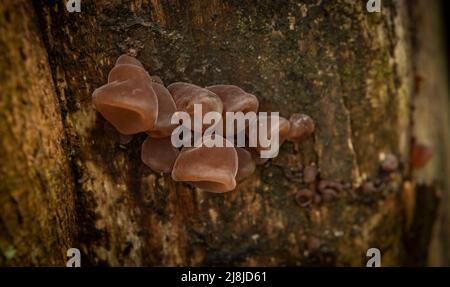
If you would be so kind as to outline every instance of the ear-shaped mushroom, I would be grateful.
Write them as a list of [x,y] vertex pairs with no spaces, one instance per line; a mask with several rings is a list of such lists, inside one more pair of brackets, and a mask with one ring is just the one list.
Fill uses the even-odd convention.
[[[136,65],[124,64],[120,64],[113,68],[109,75],[108,79],[109,83],[95,90],[93,94],[93,103],[95,107],[120,133],[128,135],[147,131],[153,129],[158,115],[158,99],[151,85],[150,78],[146,71]],[[122,57],[124,60],[129,58]]]
[[304,114],[295,113],[293,114],[292,114],[289,120],[290,124],[290,129],[287,138],[290,141],[299,141],[305,138],[313,133],[315,129],[315,126],[313,121],[309,116]]
[[[226,120],[226,112],[241,112],[245,114],[249,112],[253,112],[255,113],[258,111],[259,103],[257,98],[253,95],[246,92],[240,88],[234,85],[215,85],[205,88],[219,96],[222,101],[223,105],[223,132],[225,133],[227,125]],[[246,126],[240,129],[235,130],[235,134],[240,133],[248,124],[246,121]]]
[[157,116],[157,98],[152,88],[147,84],[131,80],[120,82],[116,81],[103,86],[95,90],[93,94],[93,103],[95,107],[103,116],[107,120],[121,133],[128,135],[146,131],[152,129],[155,124]]
[[157,172],[169,173],[171,172],[176,159],[180,151],[172,145],[170,137],[164,138],[155,138],[147,137],[142,146],[141,153],[141,157],[142,161],[154,171]]
[[214,85],[206,88],[207,89],[219,96],[223,103],[223,112],[241,112],[245,113],[250,112],[257,112],[259,104],[258,99],[253,95],[246,92],[240,88],[234,85]]
[[222,147],[213,146],[208,148],[208,142],[212,139],[205,139],[202,146],[190,148],[183,148],[178,157],[174,165],[172,172],[172,178],[176,181],[184,181],[192,183],[195,186],[211,192],[221,193],[233,190],[236,186],[236,182],[235,178],[238,170],[238,158],[237,153],[234,147],[226,147],[226,140],[222,138],[224,143]]
[[[223,105],[221,99],[217,95],[210,91],[206,89],[189,83],[178,82],[170,85],[167,88],[171,94],[175,102],[178,111],[183,111],[188,113],[192,118],[194,114],[194,104],[202,104],[202,118],[206,113],[211,112],[217,112],[222,114],[223,109]],[[203,130],[208,127],[203,126]]]
[[237,182],[241,182],[252,174],[254,173],[256,167],[255,165],[255,161],[252,156],[250,152],[243,148],[237,147],[236,146],[236,150],[238,158],[238,168],[236,176],[236,180]]
[[272,127],[272,116],[259,116],[256,120],[258,121],[256,125],[250,124],[250,127],[254,126],[258,127],[258,141],[255,150],[259,152],[271,149],[271,147],[265,147],[260,143],[259,138],[259,132],[264,128],[263,124],[265,120],[267,123],[267,139],[271,139],[275,132],[278,132],[279,140],[279,147],[285,141],[289,133],[290,127],[290,122],[286,118],[279,116],[278,125]]
[[164,137],[170,136],[173,130],[176,126],[171,124],[171,119],[172,115],[176,112],[176,106],[171,95],[167,89],[162,85],[157,83],[153,83],[152,86],[157,96],[158,100],[158,117],[155,125],[152,130],[147,132],[151,137],[159,138]]
[[116,61],[115,66],[124,64],[128,64],[137,66],[142,68],[143,70],[144,68],[144,67],[140,61],[133,57],[129,56],[125,54],[119,56],[117,60]]
[[144,82],[149,84],[150,86],[151,84],[151,78],[149,74],[144,69],[139,67],[135,65],[127,64],[122,64],[114,67],[113,68],[110,72],[108,76],[108,83],[110,83],[116,81],[120,81],[118,82],[125,81],[131,79]]

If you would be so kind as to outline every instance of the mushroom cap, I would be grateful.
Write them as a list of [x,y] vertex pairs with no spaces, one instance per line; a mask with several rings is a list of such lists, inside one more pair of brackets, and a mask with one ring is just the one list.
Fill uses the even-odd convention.
[[309,116],[304,114],[295,113],[291,115],[289,120],[290,124],[290,129],[287,138],[290,141],[297,141],[301,140],[310,135],[314,132],[315,128],[314,122]]
[[125,81],[131,79],[139,80],[139,81],[151,83],[151,78],[149,74],[144,69],[139,67],[135,65],[127,64],[123,64],[113,67],[108,76],[108,83],[110,83],[116,81]]
[[317,178],[319,172],[317,166],[314,162],[304,168],[303,171],[303,179],[305,183],[313,183]]
[[223,106],[223,112],[241,112],[245,113],[250,112],[257,112],[259,105],[258,99],[254,95],[247,93],[242,89],[234,85],[215,85],[205,88],[216,94],[222,100]]
[[[258,99],[254,95],[247,93],[242,89],[234,85],[214,85],[206,88],[207,89],[219,96],[223,104],[223,118],[221,123],[223,132],[225,135],[227,126],[226,116],[226,112],[241,112],[245,114],[249,112],[257,113],[259,105]],[[244,130],[248,125],[247,120],[244,127],[240,129],[236,124],[232,126],[236,135]]]
[[[274,126],[272,129],[271,119],[272,121],[272,116],[268,115],[269,116],[258,116],[257,120],[258,122],[258,136],[259,134],[259,130],[263,128],[263,122],[259,123],[263,118],[267,118],[267,137],[269,140],[272,139],[272,135],[276,132],[278,131],[279,135],[279,146],[283,145],[282,144],[286,139],[289,133],[290,127],[290,123],[286,118],[279,116],[278,126]],[[259,135],[257,145],[255,149],[259,152],[263,150],[267,150],[271,148],[269,147],[265,147],[261,146],[259,140]],[[252,126],[251,124],[250,127]]]
[[134,65],[140,67],[144,69],[144,67],[140,61],[135,58],[125,54],[124,54],[120,56],[119,56],[117,60],[116,61],[115,66],[119,65],[126,64]]
[[[192,117],[194,113],[194,104],[202,104],[202,118],[208,112],[217,112],[222,114],[223,109],[223,105],[221,99],[217,95],[210,91],[206,89],[192,84],[181,82],[177,82],[168,86],[167,88],[171,94],[176,105],[178,111],[183,111],[188,113]],[[207,126],[204,125],[204,130]]]
[[157,172],[169,173],[172,171],[174,163],[178,156],[179,150],[172,145],[170,137],[162,138],[157,138],[147,137],[147,138],[142,145],[141,154],[141,158],[144,163],[154,171]]
[[235,178],[238,170],[238,157],[235,147],[225,147],[226,140],[222,138],[224,142],[223,147],[208,147],[204,145],[211,139],[205,139],[202,146],[198,147],[183,148],[175,162],[172,172],[172,178],[176,181],[182,181],[189,182],[202,189],[212,192],[220,193],[233,190],[236,186],[236,182]]
[[399,163],[398,159],[394,154],[390,153],[389,153],[387,154],[386,154],[381,164],[381,167],[383,171],[388,172],[393,172],[398,169],[399,165]]
[[95,90],[93,94],[93,103],[95,108],[101,113],[103,117],[111,123],[120,133],[128,135],[151,130],[154,126],[156,122],[158,111],[158,107],[157,96],[148,82],[142,82],[138,80],[131,79],[124,81],[115,81],[107,84]]
[[147,132],[148,135],[152,137],[158,138],[170,136],[172,132],[176,125],[171,124],[171,119],[172,115],[177,111],[176,106],[170,93],[163,85],[153,82],[152,86],[157,96],[158,100],[158,115],[156,123],[153,129]]
[[256,164],[254,159],[253,158],[251,153],[245,149],[240,147],[235,147],[236,150],[238,158],[238,168],[236,176],[236,180],[237,182],[241,182],[252,174],[253,174],[256,168]]

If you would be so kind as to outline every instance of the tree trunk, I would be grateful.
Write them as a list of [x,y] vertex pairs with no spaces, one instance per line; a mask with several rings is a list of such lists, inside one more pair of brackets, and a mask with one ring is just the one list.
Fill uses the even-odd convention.
[[[294,3],[279,1],[191,1],[171,0],[89,1],[81,1],[82,13],[67,13],[64,1],[6,1],[0,2],[0,157],[0,265],[65,265],[66,250],[74,246],[82,251],[82,265],[171,266],[237,265],[242,266],[318,265],[365,266],[367,249],[373,247],[381,249],[382,265],[422,265],[427,262],[428,246],[434,233],[429,264],[450,264],[450,250],[448,229],[449,212],[442,208],[435,222],[439,194],[443,204],[449,204],[449,110],[443,48],[439,40],[439,4],[420,0],[408,5],[406,1],[383,1],[382,13],[367,13],[365,4],[340,1],[309,1]],[[135,54],[151,74],[161,76],[166,84],[180,80],[205,86],[220,83],[236,84],[259,97],[262,110],[277,111],[284,117],[296,112],[306,113],[314,119],[317,132],[297,149],[290,143],[283,144],[279,157],[258,168],[255,174],[227,194],[211,194],[171,180],[170,176],[154,173],[140,161],[140,149],[144,136],[136,136],[129,144],[123,144],[92,106],[91,96],[94,89],[104,84],[116,58],[123,53]],[[301,169],[313,162],[319,167],[321,179],[352,183],[352,188],[339,199],[303,208],[296,204],[295,195],[303,186]],[[424,170],[414,171],[408,164],[413,137],[434,147],[434,157]],[[400,169],[388,175],[380,171],[380,156],[395,153],[401,161]],[[368,181],[381,184],[381,191],[368,194],[361,186]]]
[[64,265],[66,248],[75,244],[77,228],[76,224],[75,201],[70,162],[68,158],[68,147],[58,101],[50,70],[46,48],[43,43],[37,17],[30,1],[2,1],[0,7],[0,182],[0,265]]

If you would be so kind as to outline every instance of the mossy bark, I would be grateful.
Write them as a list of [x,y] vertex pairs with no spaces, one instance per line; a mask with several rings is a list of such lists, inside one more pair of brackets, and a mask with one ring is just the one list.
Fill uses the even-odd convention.
[[[326,1],[286,2],[281,1],[132,1],[82,1],[82,13],[67,13],[64,1],[35,1],[33,8],[27,1],[15,2],[13,10],[1,3],[1,49],[7,52],[0,63],[6,76],[1,81],[2,92],[0,115],[2,165],[0,228],[0,249],[5,255],[10,248],[17,251],[17,256],[4,257],[0,263],[12,264],[64,265],[65,250],[68,246],[81,248],[84,265],[270,265],[365,265],[367,249],[375,246],[382,251],[382,265],[424,264],[423,254],[411,261],[407,253],[414,224],[415,180],[408,167],[409,150],[414,130],[411,107],[415,102],[415,74],[418,68],[412,60],[421,52],[420,47],[412,45],[410,30],[413,16],[405,1],[383,2],[382,13],[367,14],[364,2]],[[94,89],[103,84],[116,58],[123,53],[135,54],[151,73],[161,76],[165,82],[186,81],[201,85],[228,83],[237,85],[258,96],[263,110],[278,111],[284,116],[297,112],[308,113],[316,122],[316,133],[297,150],[290,144],[285,144],[278,158],[257,169],[256,174],[228,194],[209,194],[172,181],[169,176],[153,173],[140,162],[140,145],[145,137],[137,135],[130,144],[120,144],[117,135],[105,129],[105,120],[92,108],[91,95]],[[342,198],[308,208],[299,208],[294,199],[296,193],[303,185],[299,166],[317,162],[321,178],[352,183],[353,189]],[[394,153],[402,160],[401,169],[389,175],[380,174],[379,159],[383,153]],[[374,195],[363,195],[357,187],[368,178],[383,180],[384,190]],[[36,254],[31,261],[27,254],[33,244],[53,255]],[[447,152],[448,139],[440,137],[437,155]],[[10,216],[21,209],[27,219],[20,222]],[[448,116],[447,102],[433,108]],[[420,236],[428,245],[430,230],[426,230]],[[436,209],[435,198],[430,196],[432,211]],[[310,241],[320,241],[320,247],[311,246]],[[31,210],[30,202],[41,207]],[[436,188],[428,188],[433,196]],[[32,51],[21,49],[22,44]]]

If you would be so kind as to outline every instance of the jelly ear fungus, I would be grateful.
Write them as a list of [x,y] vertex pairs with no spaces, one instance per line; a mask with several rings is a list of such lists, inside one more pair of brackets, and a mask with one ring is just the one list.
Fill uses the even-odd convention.
[[[208,112],[216,112],[226,117],[227,112],[258,113],[259,100],[236,85],[216,85],[203,88],[189,83],[177,82],[165,87],[162,80],[157,76],[150,76],[142,64],[136,59],[127,55],[121,55],[108,75],[108,83],[93,92],[93,104],[103,117],[122,134],[131,135],[144,132],[148,135],[141,148],[141,161],[155,172],[170,173],[173,180],[185,182],[204,190],[217,193],[227,192],[235,189],[237,183],[242,181],[254,173],[257,164],[264,164],[270,158],[261,158],[261,152],[271,148],[261,145],[259,140],[256,147],[247,149],[234,146],[219,134],[204,136],[200,146],[184,147],[180,150],[172,146],[171,135],[175,127],[171,122],[172,116],[178,112],[186,112],[193,118],[196,103],[202,106],[202,117]],[[255,122],[245,125],[245,130],[236,131],[249,134],[251,126],[259,130],[263,119],[267,124],[267,135],[269,140],[273,138],[275,132],[279,133],[279,146],[287,139],[297,142],[314,132],[314,123],[309,116],[301,114],[293,114],[289,120],[279,117],[276,125],[272,126],[272,116],[260,116],[255,118]],[[310,202],[305,193],[300,202],[304,204]],[[217,146],[212,143],[222,142],[223,146]],[[226,124],[224,120],[220,120],[218,124]],[[202,132],[208,127],[202,124]]]
[[151,85],[147,72],[137,65],[125,64],[118,64],[113,69],[108,77],[108,83],[94,91],[93,96],[93,105],[102,115],[108,121],[121,133],[127,135],[134,134],[151,130],[155,125],[158,114],[158,99]]

